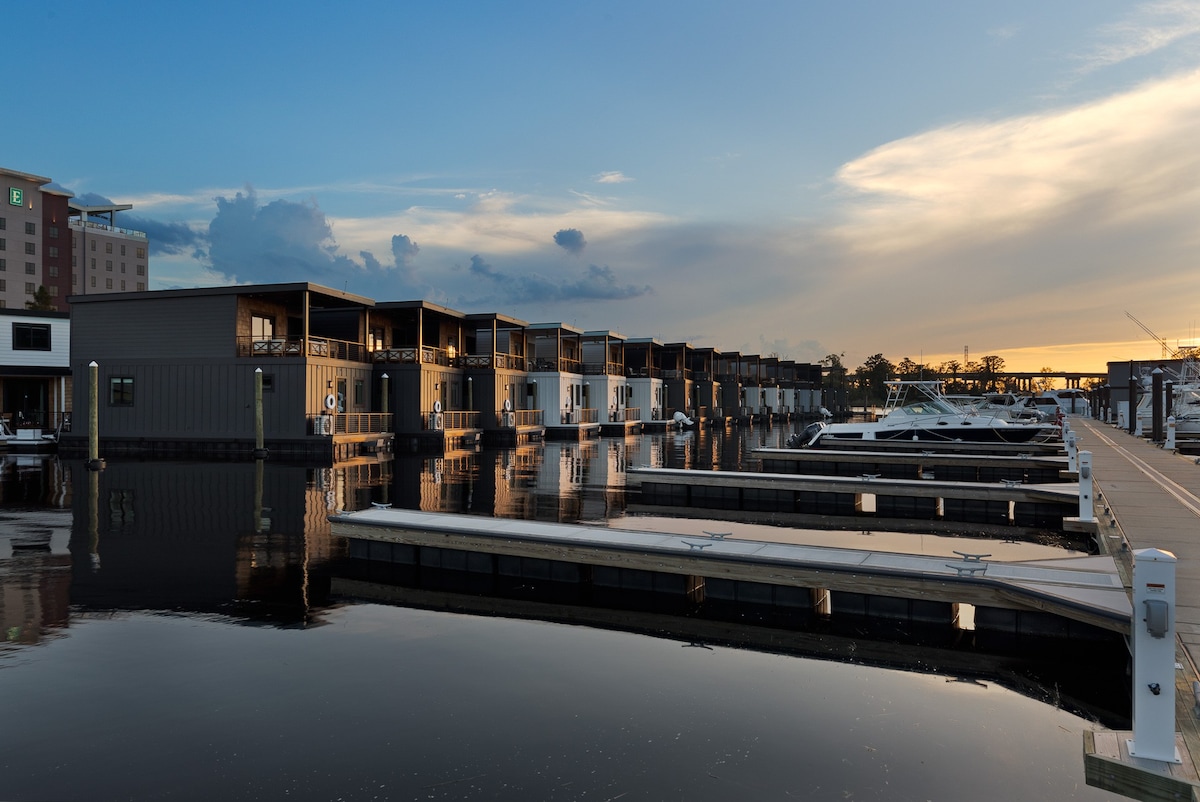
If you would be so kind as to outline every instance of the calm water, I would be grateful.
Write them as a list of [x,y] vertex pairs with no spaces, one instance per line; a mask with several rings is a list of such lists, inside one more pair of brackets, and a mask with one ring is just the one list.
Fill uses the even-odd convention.
[[[113,463],[99,476],[54,459],[8,459],[0,478],[0,617],[7,637],[0,647],[0,798],[8,800],[210,799],[831,799],[1116,799],[1083,783],[1081,732],[1127,714],[1118,668],[1096,671],[1094,656],[1042,665],[972,646],[969,631],[929,647],[920,634],[810,630],[783,634],[768,647],[736,648],[696,635],[705,625],[645,611],[597,614],[597,626],[580,626],[521,601],[435,594],[418,587],[378,586],[380,603],[343,590],[363,578],[362,565],[347,563],[345,543],[329,535],[328,513],[381,501],[421,509],[656,528],[662,519],[634,517],[623,487],[626,464],[736,469],[753,467],[747,450],[787,435],[777,430],[709,436],[709,432],[560,444],[317,469],[271,463]],[[914,550],[942,550],[952,541],[905,533]],[[1055,672],[1102,675],[1080,687],[1060,687]],[[864,538],[860,530],[812,536]]]

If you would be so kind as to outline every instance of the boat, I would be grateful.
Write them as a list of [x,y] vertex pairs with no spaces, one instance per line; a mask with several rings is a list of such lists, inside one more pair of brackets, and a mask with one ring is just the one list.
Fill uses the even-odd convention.
[[888,397],[882,414],[876,421],[837,423],[815,422],[788,441],[792,447],[811,447],[819,442],[842,439],[863,440],[907,440],[1020,443],[1051,440],[1062,433],[1058,425],[1013,420],[1006,411],[983,412],[976,409],[957,406],[946,397],[941,380],[887,381]]
[[[1175,416],[1176,435],[1193,436],[1200,435],[1200,363],[1189,357],[1183,361],[1178,373],[1167,368],[1164,378],[1164,426],[1168,416]],[[1144,372],[1140,382],[1141,386],[1136,413],[1144,432],[1149,432],[1153,425],[1153,376],[1148,372]],[[1170,398],[1166,397],[1168,383],[1172,392]]]

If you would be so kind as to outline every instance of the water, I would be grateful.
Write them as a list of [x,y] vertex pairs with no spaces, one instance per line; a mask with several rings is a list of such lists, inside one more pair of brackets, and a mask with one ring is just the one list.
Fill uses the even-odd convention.
[[[350,598],[334,590],[357,575],[324,517],[335,509],[358,509],[374,501],[444,511],[644,526],[667,525],[662,519],[631,516],[623,486],[628,463],[736,470],[749,465],[748,449],[776,435],[699,433],[559,444],[323,469],[239,463],[113,463],[99,476],[58,460],[9,462],[0,476],[0,615],[6,635],[0,662],[0,799],[767,799],[1116,799],[1084,784],[1080,733],[1095,726],[1084,707],[1055,696],[1054,683],[1011,671],[1013,660],[951,645],[929,648],[911,639],[815,629],[774,637],[774,647],[732,648],[725,639],[694,637],[720,623],[682,623],[653,612],[564,610],[547,621],[529,599],[490,599],[380,585],[379,595],[420,600],[407,606]],[[921,548],[943,549],[940,537],[887,534],[929,543]],[[851,530],[821,537],[865,537]],[[728,626],[731,633],[771,630]],[[1096,671],[1082,660],[1072,671]]]

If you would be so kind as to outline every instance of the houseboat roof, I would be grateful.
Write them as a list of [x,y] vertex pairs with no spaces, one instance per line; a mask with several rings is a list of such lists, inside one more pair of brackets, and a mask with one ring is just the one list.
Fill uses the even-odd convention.
[[455,318],[464,319],[468,316],[465,313],[424,300],[408,300],[401,301],[375,302],[374,307],[378,310],[424,309],[441,313]]
[[626,340],[626,345],[650,345],[654,347],[664,347],[664,343],[656,338],[650,337],[645,337],[641,338],[631,338]]
[[622,334],[609,330],[590,330],[583,333],[584,338],[598,338],[605,337],[612,339],[619,340],[623,342],[627,341],[627,338]]
[[493,312],[486,312],[484,313],[470,313],[466,315],[466,320],[470,322],[477,322],[494,321],[509,328],[527,328],[530,324],[526,321],[505,314]]
[[38,318],[61,319],[69,319],[70,315],[68,312],[34,310],[13,308],[0,308],[0,316],[9,317],[25,317]]
[[307,293],[320,297],[324,302],[322,306],[330,307],[343,306],[359,306],[372,307],[376,305],[372,299],[340,291],[309,282],[279,284],[245,285],[142,291],[73,295],[68,298],[69,304],[121,301],[150,301],[166,298],[181,298],[223,295],[233,295],[250,297]]
[[584,331],[574,326],[560,322],[554,323],[540,323],[527,325],[526,329],[532,331],[556,331],[565,332],[578,335],[583,335]]

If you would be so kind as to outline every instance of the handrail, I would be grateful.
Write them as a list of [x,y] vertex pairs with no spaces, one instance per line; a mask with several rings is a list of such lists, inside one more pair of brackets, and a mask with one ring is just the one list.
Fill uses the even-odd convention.
[[457,359],[450,354],[448,349],[437,348],[426,346],[394,346],[389,348],[378,348],[373,353],[373,361],[378,362],[403,363],[410,364],[434,364],[444,366],[451,366]]
[[334,414],[321,413],[307,415],[308,430],[312,435],[326,436],[334,434],[381,434],[393,432],[393,415],[389,413],[342,413]]
[[324,338],[310,337],[306,340],[299,336],[263,338],[251,336],[236,337],[236,352],[238,357],[323,357],[347,361],[370,362],[370,354],[364,343],[353,342]]

